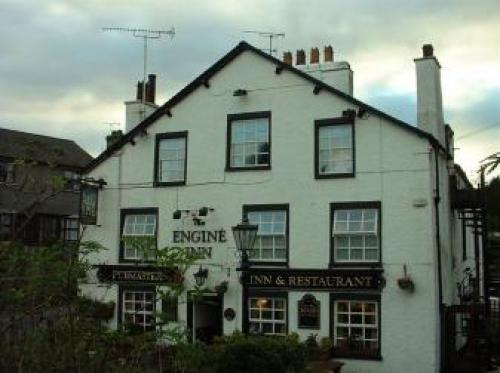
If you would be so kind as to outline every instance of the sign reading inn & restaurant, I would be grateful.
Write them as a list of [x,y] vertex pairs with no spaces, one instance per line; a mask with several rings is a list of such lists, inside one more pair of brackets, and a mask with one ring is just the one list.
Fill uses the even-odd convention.
[[327,290],[376,290],[383,286],[384,282],[381,270],[307,270],[295,269],[285,270],[253,270],[244,274],[243,279],[243,284],[250,288],[298,289]]

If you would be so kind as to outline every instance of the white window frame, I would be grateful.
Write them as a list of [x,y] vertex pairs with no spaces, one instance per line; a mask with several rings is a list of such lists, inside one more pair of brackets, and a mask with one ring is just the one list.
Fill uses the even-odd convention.
[[[157,141],[157,165],[156,178],[158,183],[163,184],[177,184],[186,182],[187,152],[187,133],[170,133],[160,134]],[[169,149],[168,145],[178,141],[182,142],[182,146]],[[169,172],[174,172],[178,175],[175,177],[167,177]],[[179,168],[168,168],[174,164],[178,164]],[[165,154],[172,153],[169,155]]]
[[[121,235],[122,238],[129,237],[157,237],[157,221],[158,217],[156,212],[151,211],[146,213],[141,212],[125,211],[123,218],[123,225]],[[138,248],[127,248],[126,242],[123,242],[123,254],[122,256],[123,260],[147,260],[148,258],[143,254],[145,253],[140,253]],[[132,232],[127,232],[127,224],[129,219],[130,221],[133,217],[134,221],[132,227]],[[137,220],[138,217],[144,217],[146,223],[138,223]],[[147,222],[149,217],[153,217],[154,221],[152,224]],[[152,233],[146,231],[146,226],[151,227],[152,225]],[[136,225],[139,226],[143,226],[143,230],[137,229]],[[131,250],[135,253],[132,255],[128,255]]]
[[[288,209],[280,206],[275,207],[271,206],[267,209],[251,206],[247,206],[246,215],[250,223],[258,225],[258,230],[253,249],[250,253],[249,258],[252,261],[258,262],[260,261],[265,262],[286,263],[288,256],[288,224],[289,220],[288,215]],[[265,222],[261,219],[263,213],[271,214],[271,222]],[[272,254],[272,257],[266,259],[263,255],[263,250],[271,250]],[[282,237],[284,243],[283,247],[278,246],[278,237]],[[271,232],[263,232],[264,225],[270,225]],[[284,251],[284,257],[277,257],[276,252],[279,250]],[[268,240],[272,241],[270,246],[263,246],[263,240]],[[281,224],[282,224],[282,229],[277,231],[274,230],[275,226]],[[283,214],[283,220],[276,220],[277,214]],[[259,219],[257,220],[252,218],[252,215],[258,215]]]
[[[237,114],[229,116],[230,135],[229,142],[228,169],[263,168],[269,168],[271,164],[271,139],[270,135],[271,129],[270,125],[271,121],[270,117],[270,113],[259,113]],[[263,125],[264,123],[266,130],[265,139],[261,136],[258,127]],[[259,156],[267,156],[267,162],[259,163]],[[251,163],[247,161],[247,157],[254,157],[254,161]],[[260,146],[267,146],[267,150],[263,151]],[[237,134],[240,130],[243,134],[242,138]],[[241,162],[235,161],[241,158]]]
[[[335,299],[333,303],[334,325],[333,337],[334,345],[339,347],[342,346],[341,341],[346,340],[343,336],[339,337],[338,332],[338,328],[348,328],[348,337],[353,337],[353,329],[362,329],[362,335],[360,339],[357,335],[356,340],[362,343],[362,348],[367,348],[367,343],[371,343],[375,342],[375,349],[380,348],[380,336],[379,319],[380,315],[379,302],[374,300]],[[366,330],[376,330],[376,338],[367,338]],[[354,303],[361,303],[362,311],[352,311]],[[348,306],[347,311],[339,311],[339,305],[346,302]],[[359,323],[352,322],[352,316],[361,317],[361,322]],[[374,306],[374,312],[365,311],[368,304]],[[374,323],[365,323],[366,317],[374,317]],[[347,322],[343,322],[339,321],[339,316],[347,316]]]
[[[127,289],[122,289],[121,296],[121,312],[122,322],[126,323],[130,322],[135,325],[140,326],[145,331],[150,330],[154,330],[155,322],[156,295],[154,290]],[[146,322],[147,316],[150,316],[152,321],[151,323]],[[142,300],[136,299],[139,294],[142,296]],[[151,295],[151,300],[147,300],[147,295]],[[127,295],[130,295],[132,299],[127,300]],[[138,310],[134,305],[139,304]],[[136,320],[142,317],[142,321]],[[128,305],[134,306],[129,308]]]
[[[334,207],[332,215],[332,227],[333,253],[334,262],[339,263],[359,262],[368,263],[379,262],[381,253],[379,219],[380,221],[380,209],[377,207],[349,207]],[[347,250],[348,258],[339,258],[339,250]],[[361,219],[354,220],[350,218],[354,212],[361,213]],[[367,257],[367,251],[376,251],[376,258]],[[353,256],[353,250],[361,251],[361,258]],[[369,219],[365,216],[369,213],[374,213],[374,220]],[[341,239],[347,242],[347,246],[338,246]],[[338,216],[342,213],[347,215],[347,219],[342,219]],[[356,243],[360,246],[355,246],[354,241],[360,241],[362,244]],[[368,229],[366,226],[373,223],[373,227]],[[372,241],[371,246],[369,241]]]
[[[268,335],[279,335],[283,336],[287,334],[287,298],[283,296],[252,296],[248,298],[248,310],[249,332]],[[272,332],[263,332],[264,325],[271,325]],[[283,332],[276,332],[276,325],[283,325]],[[271,312],[271,318],[263,318],[263,312]],[[276,302],[280,300],[283,304],[283,308],[276,308]],[[275,318],[277,312],[281,312],[284,318]],[[262,304],[270,304],[270,307],[263,307]],[[259,313],[256,318],[251,315],[255,313]],[[252,305],[255,300],[256,305],[252,307]]]

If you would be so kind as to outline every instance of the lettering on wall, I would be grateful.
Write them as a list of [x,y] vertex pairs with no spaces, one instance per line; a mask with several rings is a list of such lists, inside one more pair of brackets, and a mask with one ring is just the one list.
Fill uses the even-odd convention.
[[223,228],[219,230],[177,230],[172,232],[172,242],[175,244],[187,244],[186,246],[180,245],[178,247],[189,251],[190,253],[203,258],[208,259],[212,258],[212,252],[213,246],[205,245],[203,244],[218,243],[223,243],[227,242],[226,232]]
[[381,288],[384,284],[384,279],[382,276],[382,270],[367,269],[347,270],[338,269],[320,270],[253,270],[245,273],[243,277],[243,283],[247,286],[253,288],[301,289],[330,290],[375,290]]

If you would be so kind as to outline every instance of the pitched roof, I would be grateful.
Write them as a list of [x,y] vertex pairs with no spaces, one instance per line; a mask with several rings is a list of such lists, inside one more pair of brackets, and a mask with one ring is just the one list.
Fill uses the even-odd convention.
[[105,160],[117,150],[129,142],[133,142],[134,137],[141,133],[144,133],[149,126],[164,115],[171,115],[171,109],[201,85],[208,85],[211,78],[212,77],[243,52],[248,50],[253,52],[276,65],[277,72],[284,70],[291,72],[313,83],[316,87],[334,94],[358,106],[362,109],[386,119],[391,122],[410,132],[422,137],[426,138],[435,145],[440,146],[437,140],[430,134],[412,125],[398,119],[363,102],[288,64],[268,54],[242,40],[240,43],[176,94],[149,116],[147,117],[118,141],[104,151],[88,165],[86,172],[90,171]]
[[57,138],[14,130],[0,128],[0,157],[11,159],[29,159],[56,166],[65,166],[71,168],[82,169],[86,167],[93,159],[90,155],[72,140]]

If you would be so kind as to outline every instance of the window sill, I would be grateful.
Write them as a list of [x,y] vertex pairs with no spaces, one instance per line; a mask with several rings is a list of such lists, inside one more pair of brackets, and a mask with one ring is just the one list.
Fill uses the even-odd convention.
[[153,184],[154,187],[167,187],[182,186],[186,185],[186,181],[185,180],[183,181],[164,182],[155,181]]
[[367,360],[376,361],[382,361],[383,359],[381,355],[378,351],[374,353],[370,352],[365,352],[351,351],[343,349],[335,349],[332,355],[334,358],[345,359]]
[[382,264],[381,260],[376,262],[330,262],[329,264],[329,268],[350,267],[374,268],[382,268]]
[[151,264],[156,262],[156,259],[146,260],[140,259],[130,259],[120,258],[119,260],[119,264],[134,264],[138,266],[145,265],[151,265]]
[[270,165],[266,165],[264,166],[260,166],[242,167],[238,167],[226,166],[225,171],[225,172],[229,172],[248,171],[256,171],[267,170],[271,170],[271,166]]
[[344,178],[353,178],[355,177],[355,173],[353,172],[351,173],[346,173],[328,174],[322,174],[316,173],[315,176],[316,179],[325,179]]
[[288,269],[288,261],[281,262],[269,261],[248,261],[248,265],[251,267],[257,267],[264,266],[269,267],[267,266],[282,267],[287,267]]

